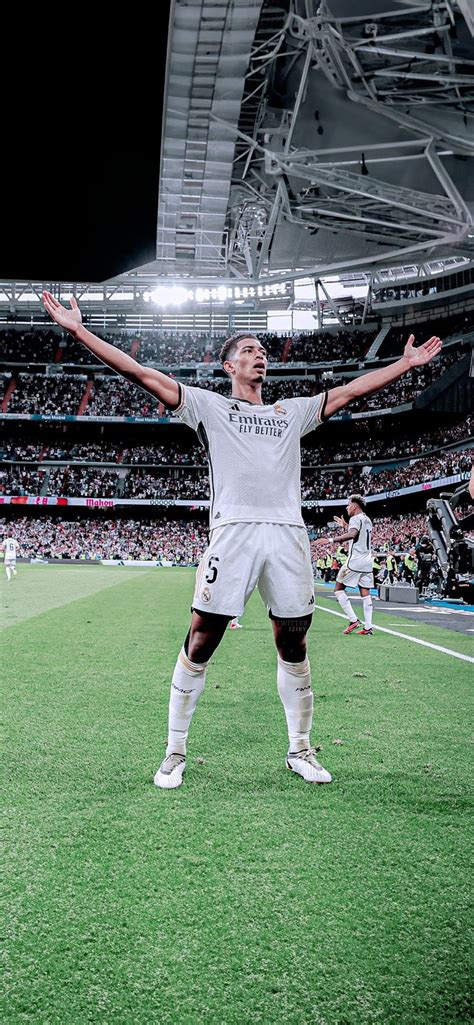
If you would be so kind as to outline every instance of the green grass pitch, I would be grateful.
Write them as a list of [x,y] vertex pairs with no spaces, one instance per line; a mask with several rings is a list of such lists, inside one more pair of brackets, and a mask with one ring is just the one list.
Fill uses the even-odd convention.
[[[247,606],[243,630],[227,633],[209,668],[206,688],[192,727],[184,786],[178,791],[160,792],[151,782],[164,750],[170,676],[188,626],[193,571],[21,565],[16,580],[1,584],[3,673],[6,904],[3,916],[6,985],[1,1021],[39,1025],[251,1025],[262,1023],[310,1025],[445,1025],[468,1021],[469,850],[465,826],[469,784],[468,691],[472,665],[380,632],[372,638],[342,637],[342,619],[316,611],[309,643],[315,698],[314,740],[321,745],[320,761],[334,774],[332,786],[306,785],[285,769],[286,728],[276,688],[275,655],[269,622],[258,595]],[[466,653],[469,638],[420,625],[422,637]]]

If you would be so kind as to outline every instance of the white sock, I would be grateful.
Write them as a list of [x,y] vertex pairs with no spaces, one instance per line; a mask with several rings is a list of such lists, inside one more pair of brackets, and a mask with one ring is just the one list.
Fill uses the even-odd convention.
[[7,566],[5,567],[7,578],[9,581],[11,578],[11,568]]
[[357,622],[358,618],[354,611],[351,603],[344,589],[335,592],[338,601],[342,610],[351,622]]
[[364,612],[364,625],[367,630],[372,628],[372,617],[373,605],[372,600],[370,595],[362,598],[362,604]]
[[204,690],[207,662],[201,664],[191,662],[182,648],[178,657],[172,679],[169,707],[168,740],[166,751],[166,755],[173,753],[186,755],[186,743],[190,724],[199,698]]
[[290,751],[300,751],[310,747],[310,734],[313,716],[313,693],[311,687],[311,675],[309,661],[306,657],[302,663],[289,663],[278,657],[277,680],[278,692],[284,708],[288,730]]

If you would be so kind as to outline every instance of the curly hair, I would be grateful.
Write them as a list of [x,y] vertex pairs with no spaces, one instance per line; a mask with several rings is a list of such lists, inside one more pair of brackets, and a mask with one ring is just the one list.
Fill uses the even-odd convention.
[[353,494],[349,496],[349,501],[358,504],[364,513],[366,510],[366,502],[364,497],[359,494]]
[[222,347],[219,354],[219,358],[223,365],[226,360],[234,358],[231,354],[237,347],[238,342],[244,339],[253,339],[257,340],[255,335],[249,332],[239,331],[227,338]]

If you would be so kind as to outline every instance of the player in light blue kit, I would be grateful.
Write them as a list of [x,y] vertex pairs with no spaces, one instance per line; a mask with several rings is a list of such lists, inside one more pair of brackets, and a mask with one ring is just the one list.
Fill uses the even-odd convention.
[[42,302],[52,318],[112,369],[154,396],[197,432],[208,453],[211,491],[210,543],[197,571],[191,625],[175,667],[171,687],[166,755],[153,780],[158,787],[171,790],[181,785],[185,764],[188,732],[197,703],[204,688],[207,666],[231,619],[241,615],[252,592],[257,586],[271,618],[277,653],[277,685],[287,721],[289,746],[285,764],[308,783],[330,783],[331,774],[317,762],[311,740],[313,697],[306,641],[314,604],[313,577],[308,537],[301,514],[300,475],[300,439],[355,399],[373,393],[434,358],[441,351],[441,341],[436,336],[416,349],[411,335],[400,360],[353,380],[347,384],[311,398],[287,398],[267,406],[261,396],[267,368],[267,353],[257,338],[248,334],[235,335],[225,342],[220,359],[233,384],[230,398],[203,389],[189,387],[148,366],[141,366],[131,357],[90,333],[82,324],[77,302],[71,298],[71,310],[66,309],[47,291]]

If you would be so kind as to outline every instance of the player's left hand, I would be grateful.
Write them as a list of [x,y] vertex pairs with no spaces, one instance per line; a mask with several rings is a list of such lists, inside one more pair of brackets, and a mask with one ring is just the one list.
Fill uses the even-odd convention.
[[409,362],[411,367],[420,366],[427,363],[436,357],[440,352],[442,348],[442,342],[439,337],[433,336],[426,342],[422,345],[416,348],[414,347],[415,337],[411,334],[405,346],[403,355]]

